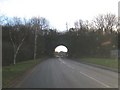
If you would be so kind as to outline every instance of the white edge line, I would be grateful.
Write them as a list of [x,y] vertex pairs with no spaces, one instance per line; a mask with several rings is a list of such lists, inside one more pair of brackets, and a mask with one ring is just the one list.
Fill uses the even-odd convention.
[[108,88],[110,88],[110,86],[105,84],[102,82],[86,74],[82,72],[79,72],[85,76],[90,78],[94,80],[99,83]]
[[[86,74],[82,72],[78,72],[85,76],[91,79],[92,79],[97,82],[108,88],[110,88],[110,86],[105,84],[102,82]],[[60,63],[61,62],[70,68],[75,69],[75,68],[69,65],[68,65],[63,61],[59,58]]]

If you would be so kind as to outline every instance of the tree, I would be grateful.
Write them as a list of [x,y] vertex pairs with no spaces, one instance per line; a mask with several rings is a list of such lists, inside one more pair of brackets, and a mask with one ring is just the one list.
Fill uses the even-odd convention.
[[99,15],[99,16],[95,18],[94,22],[96,29],[103,33],[103,32],[108,33],[112,33],[112,32],[116,27],[117,23],[117,19],[115,15],[113,14],[107,13],[109,14],[103,15]]
[[13,46],[14,52],[14,57],[13,64],[16,64],[16,58],[19,51],[24,41],[26,36],[26,32],[25,29],[22,28],[26,28],[22,25],[22,20],[20,18],[14,17],[10,23],[9,20],[7,24],[9,25],[13,25],[9,27],[11,27],[9,31],[9,34],[11,42]]
[[100,15],[96,17],[94,21],[95,26],[97,30],[100,30],[98,31],[103,33],[104,29],[104,15]]
[[111,13],[107,14],[104,16],[105,21],[104,24],[105,28],[105,32],[110,32],[111,34],[114,29],[115,27],[116,29],[117,20],[116,16],[113,14],[109,14]]
[[36,59],[37,51],[37,40],[38,34],[41,34],[43,29],[45,29],[49,27],[48,21],[44,18],[42,17],[34,17],[30,19],[30,23],[32,27],[32,28],[34,31],[34,37],[35,35],[34,42],[34,61]]

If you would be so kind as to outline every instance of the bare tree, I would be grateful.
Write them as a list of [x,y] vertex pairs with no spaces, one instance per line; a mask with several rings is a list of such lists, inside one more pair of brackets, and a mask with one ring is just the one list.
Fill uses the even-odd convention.
[[83,20],[79,19],[78,21],[74,22],[75,29],[83,29]]
[[0,25],[4,24],[3,23],[3,16],[0,16]]
[[49,27],[49,23],[48,22],[45,18],[41,17],[42,18],[38,17],[34,17],[30,19],[31,26],[34,31],[35,38],[34,39],[34,61],[36,59],[37,51],[37,39],[39,33],[40,35],[43,29],[47,29]]
[[15,17],[11,20],[13,21],[8,22],[7,25],[12,25],[12,29],[8,31],[10,32],[9,33],[10,39],[14,49],[14,57],[13,64],[16,64],[16,58],[19,51],[25,39],[26,35],[26,34],[25,30],[22,30],[21,27],[23,27],[22,22],[20,18]]
[[0,25],[2,25],[6,23],[5,21],[8,19],[5,15],[0,15]]
[[113,30],[117,24],[117,19],[115,15],[113,14],[109,14],[111,13],[107,14],[104,16],[105,21],[104,24],[105,28],[105,32],[107,32],[107,31],[111,33],[112,33]]
[[113,29],[116,27],[117,23],[117,19],[115,15],[113,14],[107,13],[109,14],[103,15],[99,15],[99,16],[95,18],[94,22],[97,29],[100,30],[101,30],[101,32],[105,31],[105,33],[112,33]]
[[94,22],[96,29],[100,30],[102,33],[104,30],[104,15],[99,15],[99,16],[95,18]]
[[74,25],[75,29],[79,29],[78,21],[74,22]]
[[79,27],[82,31],[83,27],[83,23],[84,21],[80,19],[79,22]]

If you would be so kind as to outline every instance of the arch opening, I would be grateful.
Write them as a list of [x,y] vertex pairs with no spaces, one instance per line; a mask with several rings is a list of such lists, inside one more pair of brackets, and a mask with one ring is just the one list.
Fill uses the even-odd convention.
[[54,53],[55,57],[64,57],[68,56],[67,51],[68,53],[68,48],[67,47],[63,45],[60,45],[56,47],[55,50],[55,55]]

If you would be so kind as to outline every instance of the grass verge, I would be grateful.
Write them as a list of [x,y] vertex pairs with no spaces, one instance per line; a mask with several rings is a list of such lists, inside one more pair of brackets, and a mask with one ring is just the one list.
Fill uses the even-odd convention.
[[29,60],[31,61],[26,61],[18,63],[15,65],[13,65],[2,67],[2,86],[3,88],[7,88],[11,87],[12,84],[14,80],[21,76],[27,71],[33,67],[37,64],[41,62],[41,60],[35,60],[37,61],[33,60]]
[[81,61],[90,63],[104,66],[117,69],[118,67],[118,60],[117,59],[113,59],[103,58],[82,58]]

